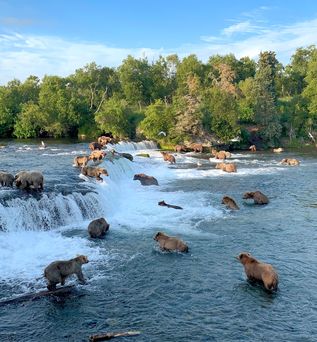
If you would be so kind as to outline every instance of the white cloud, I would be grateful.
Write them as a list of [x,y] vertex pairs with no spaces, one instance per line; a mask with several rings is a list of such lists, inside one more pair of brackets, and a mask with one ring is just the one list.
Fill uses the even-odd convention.
[[252,25],[250,21],[243,21],[230,26],[224,29],[223,29],[222,33],[226,36],[230,36],[236,33],[248,33],[253,32],[255,31],[257,27],[253,25]]
[[[129,54],[137,58],[146,57],[151,61],[156,59],[160,55],[165,55],[176,53],[181,57],[194,53],[203,61],[207,61],[211,55],[233,53],[238,58],[245,56],[256,58],[261,51],[270,50],[275,51],[279,60],[285,64],[289,62],[290,56],[295,52],[296,48],[317,44],[317,18],[309,21],[301,22],[286,26],[266,26],[262,23],[260,28],[257,22],[246,21],[232,25],[226,28],[217,36],[202,36],[200,41],[194,44],[184,44],[173,49],[129,48],[112,47],[101,43],[70,41],[58,37],[17,34],[0,34],[0,84],[4,84],[15,77],[22,80],[32,74],[41,77],[47,74],[66,76],[72,73],[77,69],[93,61],[100,65],[107,66],[118,66]],[[235,33],[246,33],[240,36]]]

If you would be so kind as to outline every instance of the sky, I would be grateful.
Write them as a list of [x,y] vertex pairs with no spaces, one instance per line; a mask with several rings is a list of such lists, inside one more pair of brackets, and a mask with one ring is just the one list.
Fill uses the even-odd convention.
[[206,62],[211,55],[232,53],[238,58],[248,56],[256,60],[261,51],[275,51],[279,61],[286,66],[297,48],[317,44],[317,1],[313,0],[265,0],[223,0],[219,1],[197,0],[73,0],[0,0],[0,86],[15,78],[24,81],[30,74],[41,78],[46,75],[68,76],[76,70],[93,61],[102,66],[117,67],[129,55],[139,58],[147,57],[150,62],[161,56],[177,53],[181,58],[195,53],[201,61]]

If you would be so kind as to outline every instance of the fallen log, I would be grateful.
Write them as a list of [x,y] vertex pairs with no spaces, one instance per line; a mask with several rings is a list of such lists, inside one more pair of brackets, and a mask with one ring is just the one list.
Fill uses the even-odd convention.
[[30,300],[35,300],[42,297],[53,295],[62,295],[70,293],[75,287],[74,285],[69,285],[71,286],[67,286],[61,287],[51,291],[47,290],[41,291],[36,293],[32,293],[24,295],[14,298],[2,301],[0,301],[0,306],[8,304],[18,303]]
[[138,331],[130,331],[126,332],[112,332],[104,333],[96,335],[92,335],[89,337],[89,341],[91,342],[95,342],[109,340],[113,338],[127,336],[136,336],[140,334],[140,332]]

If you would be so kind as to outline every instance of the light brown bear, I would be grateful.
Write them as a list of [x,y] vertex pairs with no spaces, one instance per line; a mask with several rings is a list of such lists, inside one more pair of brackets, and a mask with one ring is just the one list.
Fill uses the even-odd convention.
[[14,176],[12,174],[5,172],[0,172],[0,182],[1,186],[3,186],[12,187],[14,182]]
[[188,246],[181,240],[175,237],[171,237],[167,235],[162,232],[158,232],[154,237],[154,240],[158,241],[161,249],[165,251],[171,251],[188,252]]
[[99,136],[97,140],[99,144],[103,146],[107,145],[107,144],[112,142],[113,139],[111,137],[103,136]]
[[192,143],[190,146],[190,147],[194,152],[198,152],[202,153],[203,152],[203,148],[202,144],[196,143]]
[[241,263],[244,267],[245,272],[249,280],[252,281],[263,283],[264,287],[269,291],[273,291],[277,290],[278,284],[278,275],[272,265],[260,262],[248,253],[243,252],[236,257]]
[[175,145],[174,150],[174,151],[179,153],[182,152],[187,152],[187,149],[185,145]]
[[273,151],[275,153],[280,153],[284,151],[284,149],[280,147],[278,148],[274,148]]
[[67,261],[57,261],[53,262],[46,267],[44,271],[44,275],[48,282],[47,288],[50,292],[56,289],[56,284],[61,283],[62,287],[65,283],[65,279],[72,274],[76,274],[80,283],[84,284],[85,280],[81,269],[82,265],[89,262],[88,257],[81,255]]
[[92,151],[89,157],[89,160],[93,160],[94,162],[102,160],[106,155],[106,152],[105,151],[95,150],[93,151]]
[[255,145],[251,145],[249,148],[250,151],[252,152],[256,152],[256,150],[257,150]]
[[176,162],[175,157],[169,153],[167,152],[162,151],[161,153],[163,157],[164,161],[168,161],[172,164],[175,164]]
[[101,175],[109,176],[107,170],[103,168],[95,167],[86,166],[81,169],[81,173],[86,176],[90,177],[94,177],[98,180],[102,180]]
[[233,172],[237,172],[237,168],[235,163],[217,163],[215,167],[217,169],[221,169],[221,170],[229,173]]
[[254,204],[260,205],[264,205],[269,203],[269,201],[268,197],[259,191],[254,191],[256,192],[247,192],[243,195],[243,199],[252,199],[254,200]]
[[236,204],[235,200],[228,196],[224,196],[221,203],[226,205],[227,208],[234,210],[239,210],[239,206]]
[[297,166],[301,163],[296,159],[284,158],[283,160],[282,158],[281,164],[286,165],[293,166]]
[[152,176],[148,176],[148,175],[141,173],[143,174],[138,174],[134,175],[133,181],[134,180],[139,180],[141,183],[141,185],[146,186],[154,185],[158,186],[159,185],[157,179]]
[[89,157],[87,156],[78,156],[74,158],[74,164],[77,168],[78,167],[86,166],[89,160]]
[[15,182],[17,187],[24,190],[24,189],[43,190],[44,182],[44,178],[42,173],[37,171],[21,171],[15,175]]

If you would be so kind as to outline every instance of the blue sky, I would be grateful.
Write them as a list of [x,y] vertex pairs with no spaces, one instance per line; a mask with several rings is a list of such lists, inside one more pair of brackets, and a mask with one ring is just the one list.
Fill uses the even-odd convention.
[[194,52],[202,61],[207,62],[209,55],[233,53],[239,58],[247,55],[256,59],[260,51],[269,50],[276,51],[278,59],[284,64],[288,63],[296,48],[317,43],[317,1],[312,0],[290,1],[251,1],[225,0],[219,1],[195,0],[171,1],[119,0],[56,0],[52,1],[26,0],[0,0],[0,84],[4,84],[15,77],[22,81],[31,74],[41,77],[46,74],[66,76],[88,63],[94,61],[101,65],[118,66],[128,54],[138,57],[146,57],[151,61],[162,55],[177,53],[181,58]]

